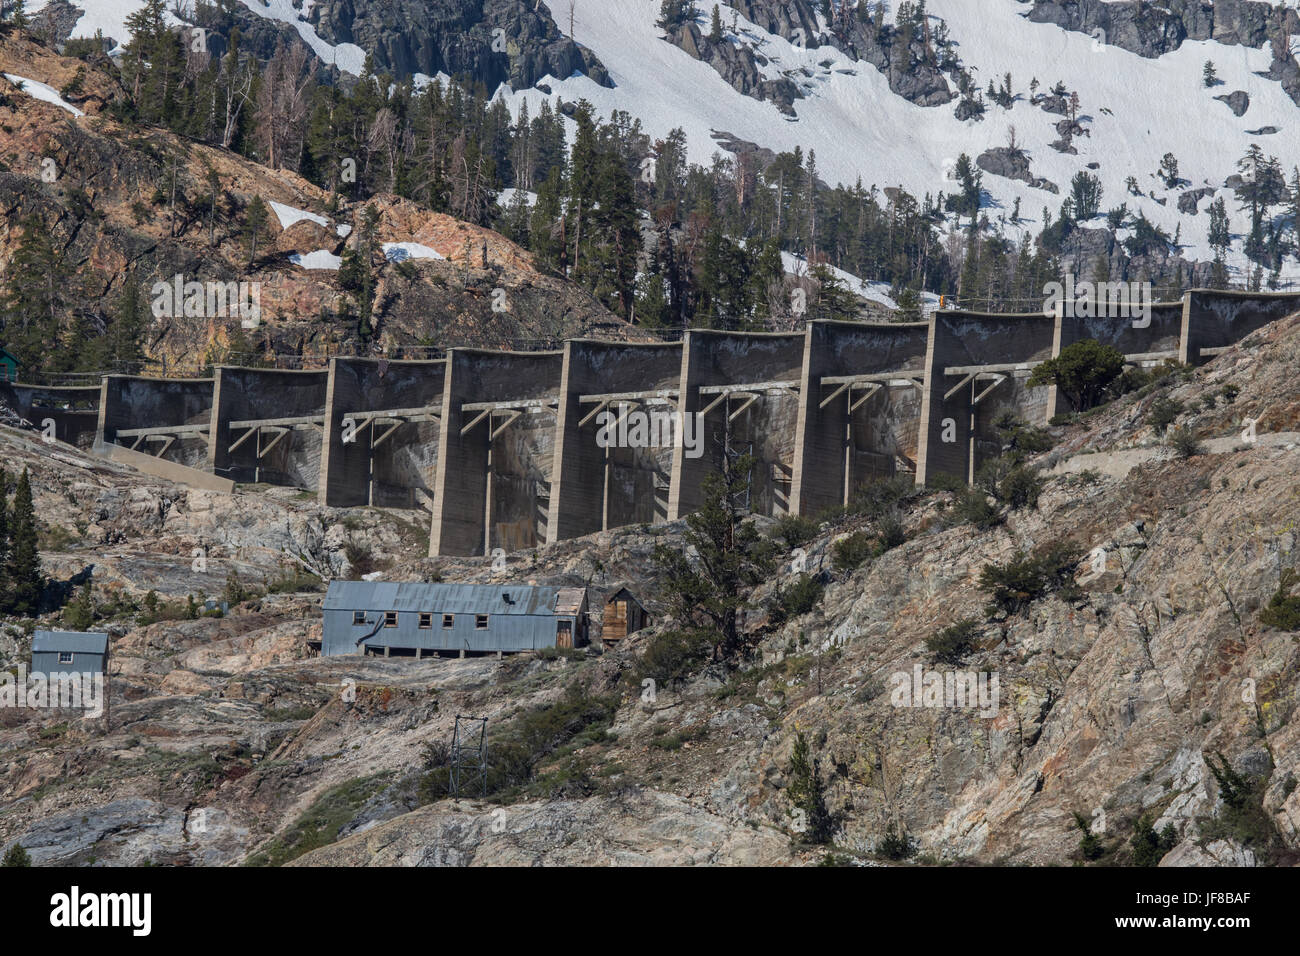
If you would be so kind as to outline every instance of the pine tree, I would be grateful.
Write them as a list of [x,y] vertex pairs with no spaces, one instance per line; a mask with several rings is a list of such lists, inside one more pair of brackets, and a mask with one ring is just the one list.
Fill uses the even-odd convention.
[[51,367],[54,357],[51,346],[63,340],[63,323],[70,310],[70,302],[75,293],[71,283],[73,272],[68,260],[54,242],[49,230],[39,216],[32,214],[22,220],[22,235],[6,269],[3,286],[0,290],[0,324],[7,347],[25,367],[35,370]]
[[95,618],[92,585],[89,579],[64,608],[62,614],[62,624],[71,631],[85,631],[93,625]]
[[26,616],[33,616],[38,612],[43,588],[40,559],[37,543],[37,528],[28,472],[25,468],[15,488],[10,525],[11,546],[6,564],[7,608],[10,612]]
[[[743,647],[738,617],[746,591],[770,575],[773,563],[772,547],[746,518],[745,504],[756,461],[751,455],[735,455],[725,439],[719,469],[706,476],[701,485],[701,507],[686,518],[685,548],[656,546],[653,559],[664,572],[667,596],[679,623],[708,632],[716,660],[731,659]],[[684,554],[691,547],[699,557],[697,562],[689,561]]]
[[1218,82],[1217,73],[1213,62],[1207,60],[1204,65],[1203,72],[1203,82],[1205,87],[1208,88],[1215,86]]
[[[15,842],[6,852],[0,865],[4,867],[29,867],[33,865],[29,854],[24,847]],[[21,0],[19,0],[20,4],[19,10],[21,8]]]
[[812,844],[824,844],[830,842],[833,835],[834,823],[825,801],[825,789],[820,777],[819,760],[810,756],[810,748],[803,732],[799,731],[796,735],[789,771],[789,797],[801,817],[799,830],[803,841]]
[[107,350],[108,362],[114,370],[133,372],[143,357],[142,339],[149,320],[148,306],[139,283],[133,275],[128,275],[117,301],[114,315],[108,330],[109,343]]
[[715,43],[720,43],[724,38],[720,14],[719,6],[715,3],[712,10],[709,40]]
[[244,234],[249,242],[249,265],[251,266],[256,258],[256,253],[258,241],[266,226],[268,212],[266,204],[259,195],[254,195],[247,205],[245,212]]
[[656,25],[672,33],[683,24],[694,19],[696,12],[693,0],[662,0],[660,15]]

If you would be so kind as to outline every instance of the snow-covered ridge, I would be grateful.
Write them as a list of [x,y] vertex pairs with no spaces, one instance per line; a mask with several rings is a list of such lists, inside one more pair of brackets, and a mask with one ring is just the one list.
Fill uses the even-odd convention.
[[[611,89],[580,75],[542,79],[553,95],[572,102],[585,97],[602,116],[625,109],[655,138],[682,127],[692,161],[707,164],[720,149],[715,134],[726,133],[776,151],[815,150],[820,176],[833,183],[902,187],[918,197],[956,190],[951,175],[957,157],[1007,145],[1011,127],[1029,156],[1032,174],[1056,185],[1059,193],[985,173],[986,215],[1009,218],[1018,201],[1022,221],[1005,224],[1010,238],[1041,230],[1044,207],[1055,217],[1073,176],[1086,169],[1101,179],[1104,210],[1122,204],[1181,240],[1185,258],[1211,260],[1205,198],[1194,215],[1179,213],[1178,198],[1183,189],[1213,188],[1227,200],[1233,231],[1239,238],[1250,226],[1224,182],[1252,141],[1290,167],[1300,150],[1300,111],[1278,83],[1259,75],[1270,67],[1270,51],[1194,40],[1157,59],[1148,59],[1049,24],[1030,22],[1021,0],[927,0],[928,12],[946,22],[959,54],[981,88],[1010,71],[1017,99],[1009,111],[989,102],[983,121],[958,121],[951,106],[921,108],[894,94],[878,70],[828,46],[807,50],[758,28],[720,1],[724,30],[766,57],[765,77],[799,69],[804,98],[796,101],[797,120],[732,89],[712,68],[665,41],[656,25],[661,0],[574,0],[571,32],[568,0],[545,0],[559,29],[593,52],[610,71]],[[298,11],[290,0],[240,0],[252,13],[291,24],[324,62],[359,73],[365,52],[355,46],[325,44],[306,20],[311,2]],[[1087,132],[1073,139],[1077,156],[1053,150],[1059,117],[1029,102],[1029,80],[1038,79],[1040,93],[1059,81],[1081,98],[1080,123]],[[124,18],[141,5],[139,0],[79,0],[85,11],[73,35],[91,36],[96,28],[124,40]],[[1185,186],[1169,190],[1154,175],[1165,153],[1175,154]],[[515,110],[526,100],[534,116],[547,93],[503,88],[496,92]],[[1214,96],[1240,90],[1250,95],[1250,109],[1240,118]],[[1221,84],[1208,90],[1200,77],[1205,61],[1214,61]],[[712,0],[698,0],[699,24],[707,30]],[[1292,259],[1284,268],[1284,278],[1300,278],[1300,268]],[[1125,183],[1133,176],[1142,195],[1130,195]],[[1237,252],[1228,263],[1240,271],[1245,257]]]
[[[620,108],[639,118],[649,133],[660,138],[679,125],[686,133],[692,162],[707,163],[718,149],[715,130],[777,150],[815,150],[821,177],[833,183],[900,186],[918,197],[956,190],[950,175],[960,153],[972,156],[1006,145],[1011,126],[1030,157],[1033,174],[1057,185],[1059,194],[987,174],[983,177],[988,217],[1010,216],[1018,198],[1025,230],[1041,230],[1044,206],[1055,215],[1074,175],[1094,162],[1104,190],[1103,209],[1124,204],[1171,234],[1180,230],[1184,256],[1209,261],[1207,199],[1196,216],[1178,213],[1178,190],[1168,190],[1153,176],[1165,153],[1173,152],[1191,189],[1208,185],[1219,190],[1252,141],[1285,160],[1300,151],[1299,111],[1278,83],[1256,75],[1270,66],[1269,50],[1189,41],[1177,51],[1151,61],[1088,37],[1025,19],[1018,0],[929,0],[927,10],[946,21],[961,55],[981,85],[1010,71],[1018,98],[1009,111],[989,103],[983,121],[958,121],[951,107],[919,107],[892,93],[878,70],[829,47],[805,50],[736,17],[740,34],[764,36],[761,52],[784,69],[803,67],[813,74],[791,123],[772,106],[735,92],[713,69],[660,38],[657,0],[575,0],[574,39],[590,48],[609,69],[615,87],[603,88],[584,77],[546,78],[547,85],[566,100],[588,99],[602,116]],[[1042,91],[1060,81],[1081,97],[1080,121],[1089,134],[1074,139],[1077,156],[1051,149],[1060,117],[1029,103],[1029,82],[1036,77]],[[1250,110],[1240,119],[1213,96],[1240,88],[1251,96]],[[513,104],[526,99],[535,114],[543,93],[498,91]],[[1222,86],[1205,89],[1201,75],[1205,60],[1214,60]],[[1234,233],[1245,233],[1250,223],[1227,193]],[[1129,196],[1125,183],[1134,176],[1144,196]],[[1246,130],[1277,127],[1275,135],[1253,136]],[[568,32],[567,2],[555,19]],[[732,13],[723,2],[723,23],[730,29]],[[1008,224],[1008,234],[1018,239],[1017,224]]]

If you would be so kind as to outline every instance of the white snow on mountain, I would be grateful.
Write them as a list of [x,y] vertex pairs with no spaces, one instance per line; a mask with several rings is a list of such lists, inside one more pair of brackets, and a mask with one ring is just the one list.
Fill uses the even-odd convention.
[[[681,126],[686,134],[692,161],[707,164],[720,149],[714,134],[727,133],[774,150],[815,150],[820,177],[834,183],[903,187],[918,198],[957,189],[950,175],[960,153],[971,157],[1007,143],[1011,126],[1030,157],[1032,173],[1057,185],[1059,194],[988,174],[983,176],[988,218],[1008,217],[1019,198],[1021,223],[1007,223],[1007,235],[1041,230],[1044,207],[1056,216],[1074,174],[1094,163],[1104,189],[1103,210],[1124,203],[1173,235],[1179,228],[1185,257],[1209,261],[1207,198],[1200,201],[1198,215],[1179,214],[1177,203],[1181,189],[1211,186],[1226,200],[1236,236],[1249,229],[1247,216],[1222,184],[1250,143],[1258,142],[1266,155],[1279,155],[1288,171],[1300,149],[1300,112],[1279,84],[1256,74],[1269,68],[1269,50],[1191,41],[1158,59],[1146,59],[1085,35],[1026,20],[1021,0],[929,0],[928,11],[946,21],[960,53],[981,88],[1010,70],[1017,99],[1010,111],[988,102],[984,120],[958,121],[953,105],[920,108],[892,92],[881,72],[827,46],[804,50],[736,15],[723,1],[721,18],[732,41],[749,43],[768,60],[767,76],[803,68],[812,77],[797,76],[806,97],[795,102],[796,120],[731,88],[715,71],[664,40],[656,22],[661,0],[573,0],[572,38],[595,53],[609,70],[614,88],[602,87],[583,75],[543,79],[554,97],[589,100],[601,116],[625,109],[656,139]],[[323,61],[359,74],[365,53],[352,44],[328,45],[305,20],[312,0],[295,10],[292,0],[241,0],[251,12],[291,24]],[[1063,118],[1029,104],[1029,82],[1036,77],[1043,92],[1059,80],[1081,97],[1080,121],[1089,134],[1073,140],[1079,155],[1060,154],[1048,144],[1059,138],[1054,125]],[[123,40],[125,17],[140,6],[139,0],[80,0],[86,10],[73,35],[91,36],[96,28]],[[1190,186],[1169,190],[1154,175],[1165,153],[1174,153]],[[536,89],[511,92],[503,86],[497,93],[515,110],[525,100],[534,116],[546,94]],[[1250,94],[1250,110],[1240,118],[1213,97],[1237,90]],[[544,0],[561,31],[570,31],[569,0]],[[1205,88],[1200,74],[1206,60],[1214,60],[1221,85]],[[706,30],[711,2],[699,0],[699,24]],[[1300,278],[1300,267],[1293,261],[1284,266],[1284,279]],[[1237,250],[1228,261],[1239,274],[1246,262]],[[1142,196],[1129,195],[1125,183],[1135,176]],[[1279,130],[1270,136],[1248,133],[1271,126]]]
[[391,262],[400,262],[412,259],[432,259],[441,260],[447,258],[436,250],[423,244],[407,241],[409,242],[387,242],[382,246],[385,257]]
[[21,91],[36,99],[56,105],[77,117],[81,117],[85,115],[83,111],[65,101],[55,89],[41,82],[13,74],[4,73],[5,78],[16,85],[21,86]]
[[[801,49],[737,16],[738,33],[760,38],[759,51],[783,70],[807,68],[814,76],[794,105],[799,119],[790,122],[772,105],[739,94],[712,69],[660,38],[658,0],[574,0],[574,40],[591,49],[608,68],[615,88],[605,89],[582,75],[543,81],[565,100],[588,99],[602,116],[618,108],[630,112],[656,138],[679,126],[687,135],[691,160],[706,164],[718,149],[713,133],[726,132],[775,150],[815,150],[820,176],[833,183],[900,186],[917,196],[956,191],[950,175],[961,152],[973,159],[985,150],[1006,145],[1010,126],[1029,155],[1033,174],[1057,184],[1059,195],[984,173],[990,219],[1009,216],[1019,197],[1024,228],[1038,232],[1045,206],[1055,217],[1074,174],[1093,162],[1104,189],[1103,210],[1124,203],[1173,235],[1180,224],[1185,256],[1209,261],[1207,198],[1196,216],[1179,214],[1176,190],[1167,190],[1154,175],[1165,153],[1173,152],[1191,189],[1209,185],[1225,194],[1235,233],[1243,233],[1250,224],[1222,183],[1252,141],[1286,161],[1300,150],[1299,111],[1279,84],[1256,75],[1270,66],[1269,50],[1191,41],[1159,59],[1146,59],[1084,35],[1024,19],[1025,6],[1016,0],[930,0],[927,9],[947,22],[962,59],[982,86],[1010,70],[1019,97],[1010,111],[988,102],[984,121],[958,121],[952,106],[921,108],[893,93],[877,69],[828,47]],[[1063,118],[1028,103],[1030,80],[1036,77],[1044,91],[1059,80],[1081,97],[1080,121],[1091,134],[1075,138],[1076,156],[1059,153],[1048,145],[1059,138],[1054,124]],[[1250,110],[1240,119],[1213,96],[1240,89],[1250,93]],[[1222,86],[1205,89],[1201,75],[1205,60],[1214,60]],[[512,103],[526,98],[534,115],[544,94],[532,89],[507,95]],[[560,29],[568,32],[568,0],[550,0]],[[1124,183],[1134,175],[1144,196],[1129,196]],[[1252,137],[1245,130],[1276,126],[1276,135]],[[1300,265],[1284,266],[1284,278],[1300,278]],[[700,4],[700,25],[707,29],[706,4]],[[731,10],[721,16],[730,34]],[[1245,266],[1239,253],[1228,265]]]
[[[889,283],[865,280],[846,271],[828,264],[825,268],[850,291],[869,301],[877,303],[890,309],[897,309],[897,303],[890,293],[891,289]],[[811,271],[805,258],[783,251],[781,257],[783,270],[789,275],[800,277],[808,275]],[[940,296],[924,291],[921,295],[922,311],[927,313],[940,307]]]
[[308,270],[338,270],[341,265],[341,257],[334,255],[329,249],[320,249],[304,254],[294,253],[289,256],[289,260],[294,264]]
[[329,227],[329,221],[320,215],[304,210],[274,201],[268,201],[279,221],[282,229],[286,229],[298,222],[304,220],[308,220],[325,227]]
[[[318,36],[314,27],[306,21],[312,5],[312,0],[302,0],[302,10],[296,9],[292,0],[240,0],[243,5],[258,15],[292,25],[306,44],[312,49],[323,62],[355,75],[361,75],[367,53],[360,47],[350,43],[332,45]],[[99,0],[85,0],[92,3]]]

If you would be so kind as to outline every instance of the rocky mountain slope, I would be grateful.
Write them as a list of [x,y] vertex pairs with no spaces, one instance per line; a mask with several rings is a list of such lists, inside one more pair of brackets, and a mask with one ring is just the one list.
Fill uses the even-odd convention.
[[[753,595],[744,622],[754,653],[734,672],[700,662],[675,679],[664,667],[662,583],[649,556],[656,542],[681,547],[681,525],[622,529],[510,557],[503,573],[486,560],[421,558],[425,530],[385,510],[331,511],[289,491],[224,497],[181,489],[0,428],[5,460],[31,469],[48,572],[63,583],[93,574],[102,604],[219,593],[230,572],[254,592],[305,565],[325,575],[377,570],[386,578],[590,584],[599,595],[619,580],[634,581],[659,622],[611,651],[461,660],[309,657],[320,595],[287,583],[233,605],[226,616],[139,623],[138,611],[120,611],[109,621],[115,662],[109,723],[24,711],[0,712],[0,843],[22,842],[38,863],[488,864],[493,863],[807,863],[904,857],[916,861],[1043,864],[1085,863],[1075,813],[1094,830],[1102,863],[1131,863],[1140,818],[1173,840],[1159,851],[1165,865],[1291,864],[1300,859],[1299,635],[1260,623],[1283,569],[1296,567],[1300,482],[1300,315],[1267,327],[1198,371],[1177,372],[1066,427],[1037,463],[1049,467],[1113,456],[1132,467],[1082,469],[1049,477],[1036,508],[1013,511],[988,530],[953,519],[959,504],[950,491],[894,497],[907,540],[850,571],[837,568],[834,545],[852,533],[879,530],[869,510],[831,518]],[[505,802],[445,798],[445,752],[456,713],[487,716],[494,773],[529,768]],[[989,611],[980,570],[1066,541],[1080,554],[1059,583],[1014,610]],[[792,749],[803,732],[817,761],[834,823],[833,847],[804,846],[792,808]],[[995,675],[998,695],[978,708],[903,705],[898,688],[919,670]],[[827,582],[815,607],[778,624],[768,610],[775,590],[794,581],[797,566]],[[1179,459],[1149,421],[1160,399],[1182,404],[1176,423],[1203,441],[1207,452]],[[968,647],[952,664],[936,659],[926,642],[965,617],[975,622]],[[7,667],[26,659],[26,636],[9,626],[2,647]],[[1240,440],[1246,418],[1255,419],[1259,442]]]
[[[111,313],[126,281],[135,279],[151,302],[153,284],[180,275],[188,282],[256,282],[261,312],[259,327],[241,333],[239,317],[163,315],[150,327],[145,349],[157,372],[191,375],[208,362],[257,358],[233,353],[233,348],[271,354],[316,356],[357,352],[355,309],[339,278],[340,255],[358,243],[362,205],[327,193],[296,174],[268,169],[230,152],[190,142],[156,128],[128,134],[105,107],[114,97],[116,80],[109,71],[91,70],[30,40],[12,36],[0,44],[0,71],[19,80],[0,79],[0,220],[8,225],[0,237],[0,261],[9,261],[22,236],[22,219],[36,213],[48,224],[56,252],[83,306],[97,323]],[[530,254],[494,232],[427,210],[397,196],[381,195],[367,203],[378,212],[375,241],[384,250],[375,283],[375,346],[391,355],[422,356],[430,346],[504,346],[522,341],[545,342],[594,330],[611,337],[625,336],[627,327],[589,295],[536,269]],[[247,212],[255,196],[269,207],[253,260]],[[75,81],[80,90],[60,96]]]

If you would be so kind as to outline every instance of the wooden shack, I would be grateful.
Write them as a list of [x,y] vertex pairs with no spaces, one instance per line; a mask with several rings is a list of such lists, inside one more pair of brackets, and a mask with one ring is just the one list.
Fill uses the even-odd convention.
[[606,646],[611,646],[624,638],[646,626],[648,622],[648,614],[632,593],[625,587],[620,587],[607,597],[602,614],[601,639]]

